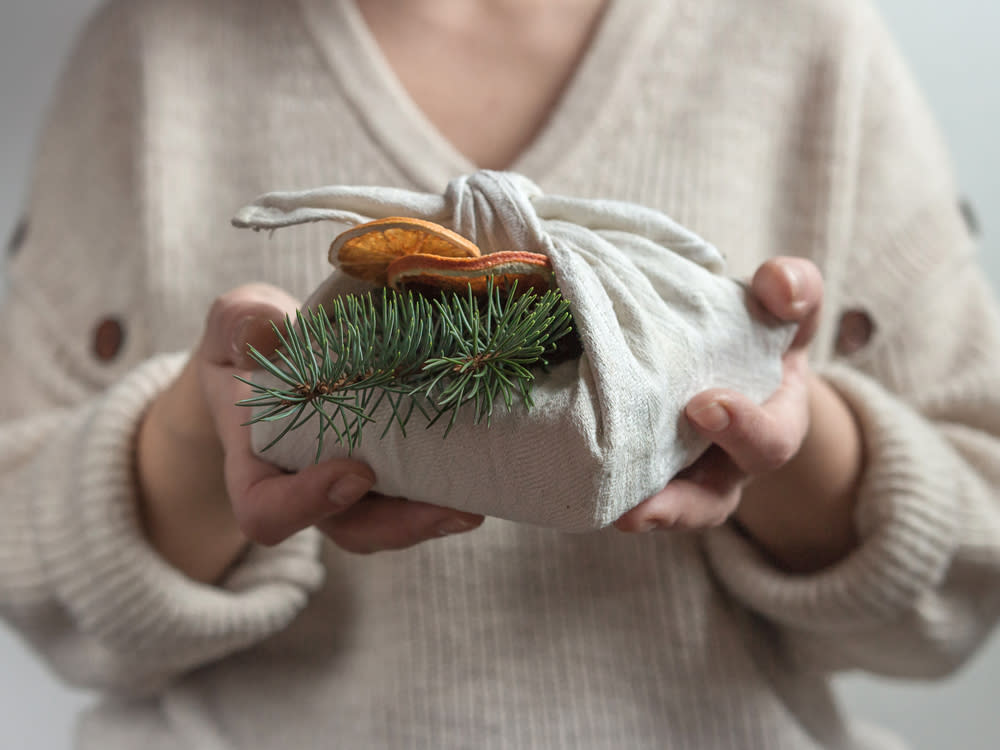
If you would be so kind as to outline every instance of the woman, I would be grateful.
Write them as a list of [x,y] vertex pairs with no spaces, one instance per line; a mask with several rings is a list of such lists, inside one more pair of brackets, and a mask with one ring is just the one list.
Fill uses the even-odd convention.
[[[943,675],[961,662],[992,628],[998,605],[997,317],[955,205],[948,158],[884,30],[866,4],[816,0],[530,3],[135,1],[109,4],[89,27],[68,69],[42,142],[32,193],[30,231],[10,266],[10,291],[4,303],[0,493],[6,518],[0,551],[0,597],[6,614],[68,680],[104,690],[106,699],[80,722],[79,747],[470,747],[884,748],[892,741],[842,718],[829,692],[829,674],[850,667],[903,676]],[[479,167],[514,169],[553,193],[631,200],[663,210],[720,246],[766,308],[799,326],[778,395],[760,408],[727,391],[699,394],[685,414],[716,445],[695,468],[599,534],[571,536],[367,493],[374,478],[367,466],[342,460],[287,476],[252,456],[237,407],[246,342],[268,346],[266,323],[290,310],[325,274],[322,226],[250,238],[227,225],[235,208],[264,190],[342,182],[440,190],[448,179]]]

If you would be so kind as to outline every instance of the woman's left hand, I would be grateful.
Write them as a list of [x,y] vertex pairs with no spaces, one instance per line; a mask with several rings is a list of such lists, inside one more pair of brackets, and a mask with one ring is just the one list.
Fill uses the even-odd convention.
[[[797,334],[783,358],[783,379],[777,391],[761,406],[735,390],[713,389],[698,394],[686,405],[685,414],[698,431],[713,443],[703,456],[669,483],[666,487],[621,517],[615,524],[618,529],[632,532],[659,529],[696,529],[717,526],[734,514],[752,527],[761,525],[761,535],[750,532],[767,546],[778,533],[771,528],[782,524],[782,508],[773,495],[792,492],[797,482],[808,481],[811,467],[798,460],[812,433],[825,446],[833,437],[848,438],[842,464],[845,477],[834,477],[835,488],[842,496],[844,488],[852,491],[860,470],[860,436],[847,406],[828,385],[810,372],[806,351],[816,329],[823,296],[823,280],[816,266],[805,259],[786,257],[767,261],[755,272],[750,289],[757,301],[778,319],[799,324]],[[743,505],[759,494],[761,501],[744,510]],[[811,512],[800,502],[796,514]],[[789,567],[800,567],[790,560]]]

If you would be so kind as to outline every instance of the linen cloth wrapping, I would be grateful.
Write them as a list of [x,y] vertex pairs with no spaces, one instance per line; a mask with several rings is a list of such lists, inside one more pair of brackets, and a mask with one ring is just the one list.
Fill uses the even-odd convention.
[[[476,243],[483,253],[520,249],[549,256],[559,289],[568,300],[585,354],[535,377],[531,410],[516,400],[512,412],[497,404],[490,425],[473,423],[474,409],[466,405],[446,438],[447,416],[429,429],[411,422],[404,437],[396,425],[380,437],[390,413],[382,409],[351,455],[374,468],[377,492],[575,532],[602,528],[657,491],[708,447],[686,422],[682,410],[694,394],[711,387],[734,387],[760,403],[776,390],[782,376],[781,358],[795,330],[755,310],[744,285],[723,275],[724,262],[719,250],[660,212],[631,203],[545,195],[532,181],[515,173],[484,171],[454,179],[442,195],[387,188],[339,186],[264,195],[238,212],[234,225],[266,230],[323,219],[348,225],[394,216],[420,218],[444,225]],[[270,461],[294,471],[315,461],[317,429],[306,426],[291,432],[263,455]],[[338,295],[371,288],[336,271],[308,299],[303,307],[312,308]],[[251,430],[254,449],[259,452],[281,430],[283,423],[256,423]],[[346,449],[327,436],[321,459],[347,456]],[[274,384],[264,372],[258,382]]]

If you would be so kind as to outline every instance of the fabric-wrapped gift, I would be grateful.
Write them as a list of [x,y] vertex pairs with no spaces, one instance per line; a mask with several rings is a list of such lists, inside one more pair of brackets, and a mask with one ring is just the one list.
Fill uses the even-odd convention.
[[[781,357],[795,332],[791,326],[767,319],[755,309],[743,284],[724,275],[724,260],[718,250],[662,213],[631,203],[546,195],[532,181],[513,173],[485,171],[452,180],[442,196],[390,188],[335,186],[299,192],[266,194],[238,212],[235,226],[269,230],[322,219],[352,225],[393,216],[411,217],[441,224],[477,244],[484,254],[521,249],[549,257],[559,290],[569,301],[583,355],[555,366],[534,380],[533,407],[495,408],[490,424],[475,423],[473,409],[464,409],[445,437],[446,419],[426,429],[368,430],[351,456],[372,466],[381,493],[569,531],[603,528],[662,487],[708,447],[686,422],[682,408],[697,393],[711,387],[735,388],[761,403],[775,391],[782,377]],[[316,461],[316,431],[300,429],[288,433],[263,454],[269,460],[293,471]],[[336,269],[303,306],[311,310],[341,294],[359,292],[359,283]],[[280,422],[253,425],[253,445],[258,452],[282,430]],[[321,459],[347,456],[347,448],[331,438],[324,442]],[[375,413],[379,424],[392,415]]]

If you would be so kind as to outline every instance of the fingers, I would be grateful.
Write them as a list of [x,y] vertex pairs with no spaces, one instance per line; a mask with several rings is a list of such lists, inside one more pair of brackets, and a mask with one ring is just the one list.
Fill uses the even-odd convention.
[[351,460],[330,460],[290,474],[255,454],[251,446],[249,430],[244,423],[249,413],[234,404],[249,395],[249,387],[233,376],[256,366],[246,353],[249,344],[267,356],[279,343],[271,323],[279,323],[297,310],[299,302],[278,288],[256,283],[236,289],[216,299],[207,317],[204,334],[195,355],[200,361],[200,383],[215,430],[223,446],[225,485],[239,528],[246,537],[259,544],[273,545],[310,526],[317,526],[347,551],[364,552],[401,548],[448,534],[469,530],[481,524],[484,517],[429,505],[369,494],[376,477],[366,465]]
[[626,532],[643,532],[668,529],[685,530],[708,528],[725,522],[736,509],[746,476],[719,447],[713,446],[688,469],[681,473],[660,492],[647,499],[618,519],[613,526]]
[[444,508],[429,504],[378,495],[371,495],[336,515],[331,516],[317,524],[336,544],[347,551],[364,554],[380,551],[405,548],[428,540],[472,530],[483,524],[483,516]]
[[298,301],[279,288],[264,284],[249,284],[232,290],[216,299],[207,315],[204,333],[195,355],[200,362],[200,381],[207,408],[224,451],[225,486],[238,524],[247,538],[265,545],[275,544],[363,497],[371,488],[375,477],[369,468],[358,462],[346,460],[323,462],[291,475],[255,455],[250,444],[250,430],[244,424],[251,412],[235,403],[250,395],[249,388],[233,377],[239,372],[252,369],[254,365],[247,355],[248,343],[268,355],[278,344],[270,321],[280,322],[298,308]]
[[265,354],[270,354],[279,342],[270,323],[281,323],[287,315],[294,315],[299,306],[297,300],[279,288],[264,284],[250,284],[235,289],[217,298],[210,309],[199,351],[202,357],[211,364],[234,367],[245,371],[256,367],[247,355],[248,343]]
[[711,527],[723,522],[736,510],[744,485],[750,478],[775,471],[789,462],[799,451],[809,426],[808,393],[806,382],[799,372],[791,368],[779,388],[763,406],[737,392],[724,389],[709,390],[695,396],[686,407],[685,413],[692,425],[713,445],[692,466],[673,479],[664,489],[621,517],[614,525],[621,530],[634,532],[662,528],[694,529]]
[[327,461],[290,474],[256,457],[247,442],[227,453],[225,471],[235,515],[242,531],[250,539],[263,545],[272,545],[309,526],[316,526],[346,551],[362,553],[405,548],[424,541],[473,529],[483,522],[482,516],[396,498],[387,498],[369,493],[376,478],[370,468],[359,462],[346,459]]
[[350,460],[333,460],[310,466],[295,473],[286,473],[279,468],[247,453],[232,452],[226,455],[225,467],[226,481],[237,521],[244,534],[253,541],[267,546],[279,543],[291,535],[351,506],[367,494],[374,483],[374,475],[366,465]]
[[698,394],[686,407],[685,414],[699,432],[721,448],[743,472],[749,475],[757,475],[774,471],[789,461],[797,452],[805,436],[809,422],[806,387],[797,381],[793,383],[785,382],[762,407],[736,391],[714,389]]
[[811,341],[816,329],[823,298],[823,281],[820,272],[812,262],[801,258],[789,257],[779,257],[767,261],[758,268],[751,283],[751,291],[760,303],[772,314],[781,320],[799,323],[798,331],[791,347],[795,349],[804,347]]
[[740,470],[751,476],[771,472],[786,464],[799,450],[809,426],[807,377],[808,367],[805,350],[815,331],[822,301],[823,287],[822,278],[815,265],[805,259],[786,257],[766,261],[754,275],[750,289],[763,306],[780,319],[799,323],[799,329],[784,362],[782,383],[762,406],[734,390],[712,389],[698,394],[686,406],[685,415],[701,434],[724,451]]
[[264,545],[276,544],[304,528],[315,525],[346,551],[362,553],[405,548],[421,542],[474,529],[484,521],[482,516],[422,503],[370,494],[375,478],[373,472],[364,464],[346,459],[328,461],[305,468],[295,473],[288,473],[254,456],[248,445],[226,455],[226,484],[233,499],[233,509],[241,530],[249,539]]
[[309,467],[293,474],[286,474],[263,461],[242,462],[244,477],[229,477],[239,495],[233,505],[241,531],[252,541],[265,545],[277,544],[297,532],[313,525],[325,533],[340,547],[350,552],[363,553],[405,548],[428,540],[472,530],[484,522],[482,516],[398,498],[389,498],[369,493],[374,479],[370,470],[362,464],[351,461],[332,461]]
[[798,324],[796,335],[783,359],[783,378],[778,390],[761,406],[734,390],[714,389],[697,394],[686,406],[685,415],[698,432],[712,444],[706,453],[687,470],[676,477],[661,491],[621,517],[614,525],[622,531],[644,531],[656,528],[703,528],[722,523],[738,506],[744,484],[752,477],[776,471],[787,464],[799,451],[809,427],[807,347],[816,331],[823,298],[823,281],[819,270],[808,259],[781,257],[767,261],[758,268],[750,284],[751,299],[780,320]]

